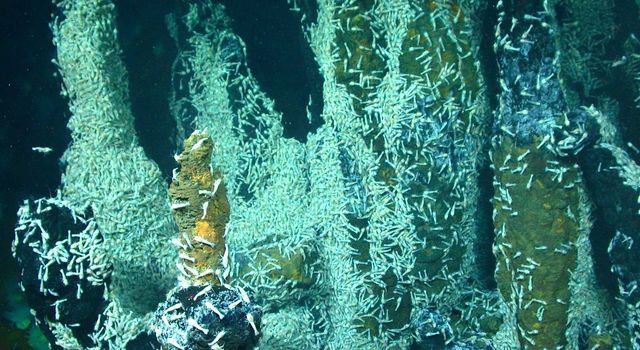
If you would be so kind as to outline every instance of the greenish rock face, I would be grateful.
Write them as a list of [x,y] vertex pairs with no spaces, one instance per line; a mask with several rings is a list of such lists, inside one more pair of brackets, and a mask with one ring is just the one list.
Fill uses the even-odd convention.
[[267,270],[267,276],[274,280],[284,280],[290,282],[293,288],[307,289],[311,287],[314,281],[311,275],[306,271],[305,266],[313,262],[312,257],[307,257],[304,252],[295,252],[288,256],[284,256],[275,248],[259,250],[259,253],[252,265],[247,265],[240,269],[240,279],[248,279],[252,275]]
[[[512,300],[521,334],[521,341],[543,347],[566,342],[564,333],[567,322],[570,297],[569,285],[570,273],[576,268],[576,252],[575,245],[578,235],[578,224],[577,220],[579,201],[576,186],[581,186],[575,167],[558,160],[547,152],[536,148],[536,144],[518,147],[510,139],[505,139],[493,152],[494,164],[501,165],[496,171],[494,206],[496,214],[495,221],[498,233],[494,249],[498,258],[496,280],[504,299]],[[562,177],[549,169],[564,169]]]
[[[621,349],[638,341],[638,284],[636,203],[640,174],[635,142],[626,132],[638,107],[619,98],[600,85],[610,73],[620,74],[634,96],[638,94],[638,41],[626,27],[611,28],[620,5],[608,0],[594,5],[585,0],[523,1],[342,0],[288,1],[303,27],[299,36],[307,40],[323,79],[322,124],[303,141],[285,137],[283,117],[252,74],[247,49],[218,2],[188,1],[182,12],[167,19],[179,52],[173,66],[171,108],[180,138],[196,130],[175,157],[178,165],[169,186],[138,143],[115,21],[116,8],[110,0],[67,0],[57,3],[62,15],[52,23],[57,64],[69,102],[72,143],[66,153],[61,198],[77,208],[91,207],[103,237],[86,258],[95,268],[109,266],[110,278],[99,320],[81,336],[71,324],[46,320],[47,334],[66,348],[124,349],[131,340],[163,326],[163,345],[179,349],[195,339],[212,348],[224,339],[201,325],[224,322],[224,313],[246,302],[260,306],[262,324],[247,314],[233,320],[259,339],[259,349],[537,349],[576,348]],[[620,295],[606,294],[595,278],[590,232],[603,219],[615,232],[605,239]],[[227,311],[205,303],[192,318],[176,300],[156,309],[170,290],[185,290],[184,301],[194,301],[213,289],[238,292],[221,304]],[[41,259],[57,259],[59,241]],[[627,34],[623,44],[616,43],[618,32]],[[15,231],[33,234],[27,225]],[[610,57],[624,52],[628,58]]]

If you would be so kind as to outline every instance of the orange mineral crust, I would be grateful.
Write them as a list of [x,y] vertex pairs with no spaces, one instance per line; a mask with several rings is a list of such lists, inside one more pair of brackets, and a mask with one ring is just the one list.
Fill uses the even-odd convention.
[[180,248],[180,260],[178,266],[184,278],[194,284],[202,284],[209,283],[220,284],[229,274],[228,255],[224,239],[225,228],[229,218],[229,206],[220,172],[211,168],[210,159],[213,149],[213,143],[206,133],[197,131],[184,141],[184,151],[175,157],[181,167],[179,171],[175,171],[170,187],[171,205],[181,235],[174,240],[174,244]]

